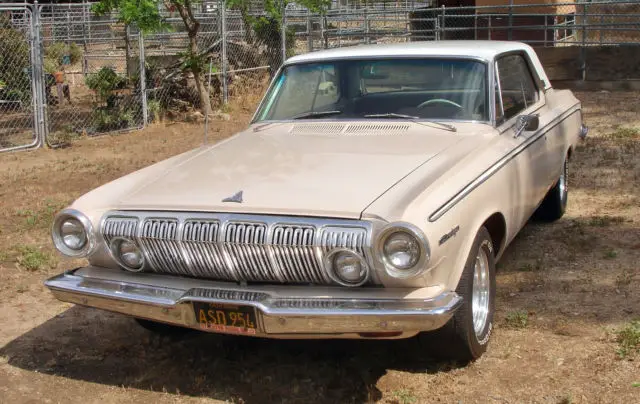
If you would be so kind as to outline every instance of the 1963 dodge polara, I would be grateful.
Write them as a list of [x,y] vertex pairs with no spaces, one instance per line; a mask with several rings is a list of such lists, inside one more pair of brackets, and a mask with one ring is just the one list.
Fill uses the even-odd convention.
[[214,332],[277,338],[416,338],[422,343],[438,341],[438,353],[469,361],[484,354],[492,331],[496,289],[494,264],[531,216],[550,221],[562,217],[567,203],[567,166],[578,140],[586,135],[580,104],[570,91],[553,89],[532,47],[517,42],[445,41],[344,48],[311,53],[290,58],[275,77],[248,128],[225,141],[192,150],[120,178],[85,195],[57,215],[53,228],[54,245],[66,256],[88,258],[89,265],[49,279],[46,284],[59,300],[131,315],[144,326],[157,330],[185,327]]

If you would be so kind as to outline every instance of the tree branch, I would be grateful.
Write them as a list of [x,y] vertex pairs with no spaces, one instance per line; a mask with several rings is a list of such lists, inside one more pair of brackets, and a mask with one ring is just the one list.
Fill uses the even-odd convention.
[[[188,14],[188,16],[193,25],[192,26],[193,34],[197,33],[197,31],[199,28],[200,24],[194,16],[193,13],[191,6],[191,0],[184,0],[184,7],[185,7]],[[223,6],[224,8],[224,4],[223,2]]]
[[179,14],[182,19],[189,34],[191,34],[193,28],[190,23],[189,20],[188,14],[186,13],[185,8],[181,3],[177,2],[172,2],[172,3],[176,8],[177,9]]

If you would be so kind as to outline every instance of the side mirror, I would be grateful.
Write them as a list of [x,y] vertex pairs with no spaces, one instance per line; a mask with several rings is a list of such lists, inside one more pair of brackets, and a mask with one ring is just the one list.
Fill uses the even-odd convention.
[[535,115],[519,115],[516,121],[514,137],[518,137],[525,131],[536,131],[539,127],[539,115],[535,114]]

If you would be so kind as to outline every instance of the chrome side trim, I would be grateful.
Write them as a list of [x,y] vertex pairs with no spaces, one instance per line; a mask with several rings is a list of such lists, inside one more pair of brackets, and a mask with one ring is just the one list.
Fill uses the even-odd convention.
[[[354,294],[353,298],[307,297],[296,296],[296,287],[291,287],[291,296],[277,296],[267,292],[234,287],[210,286],[191,288],[177,288],[135,283],[135,275],[123,272],[118,276],[118,281],[78,275],[77,270],[64,273],[47,280],[45,284],[59,300],[185,327],[199,329],[192,305],[193,301],[223,304],[254,306],[259,326],[257,336],[268,337],[294,336],[298,334],[323,336],[343,334],[398,331],[412,333],[440,328],[447,322],[462,303],[462,298],[454,292],[444,292],[432,298],[421,299],[357,297],[364,294]],[[166,276],[167,284],[171,284],[172,277]]]
[[451,198],[429,216],[429,222],[435,222],[474,190],[481,185],[513,159],[542,137],[544,136],[546,132],[559,124],[568,117],[579,111],[579,104],[575,104],[563,114],[558,116],[533,134],[524,142],[505,155],[459,191]]

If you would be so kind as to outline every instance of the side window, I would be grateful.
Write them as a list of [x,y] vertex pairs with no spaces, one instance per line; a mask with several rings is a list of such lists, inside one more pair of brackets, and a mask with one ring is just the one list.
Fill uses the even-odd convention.
[[504,120],[508,120],[533,104],[538,101],[538,93],[530,71],[524,58],[520,55],[511,55],[499,59],[497,63],[502,97],[504,116]]

